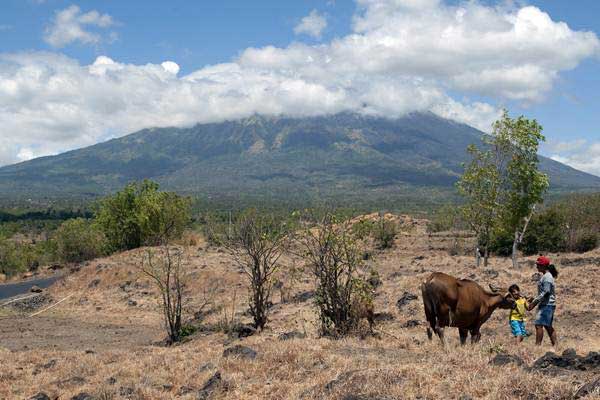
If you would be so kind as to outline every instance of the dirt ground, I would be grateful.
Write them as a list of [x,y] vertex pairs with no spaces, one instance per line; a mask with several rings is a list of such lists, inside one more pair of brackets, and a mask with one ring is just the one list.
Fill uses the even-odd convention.
[[[394,216],[402,230],[393,249],[378,252],[373,259],[383,282],[376,295],[377,335],[362,338],[358,336],[337,340],[318,337],[315,309],[311,297],[313,281],[298,258],[284,257],[281,279],[283,288],[274,292],[269,324],[263,332],[241,339],[213,329],[225,320],[248,322],[245,277],[226,252],[203,244],[187,249],[192,281],[186,293],[190,315],[209,297],[212,303],[205,310],[202,329],[179,346],[165,347],[157,343],[165,337],[153,286],[137,269],[145,248],[93,261],[51,288],[48,293],[55,302],[71,294],[71,298],[34,318],[14,310],[0,313],[0,399],[27,399],[41,391],[51,398],[69,399],[84,392],[97,399],[323,399],[572,399],[579,388],[599,374],[600,369],[536,368],[534,363],[548,351],[561,352],[572,347],[580,356],[600,349],[600,261],[600,250],[581,255],[573,254],[549,255],[561,271],[557,284],[558,308],[555,322],[560,342],[556,350],[546,340],[542,348],[534,345],[532,336],[518,347],[510,336],[507,310],[498,310],[483,327],[481,343],[459,347],[457,330],[447,329],[448,344],[444,350],[437,341],[427,341],[419,285],[432,271],[442,271],[456,276],[501,286],[518,283],[526,295],[535,295],[533,257],[524,259],[521,269],[513,270],[508,259],[493,258],[489,267],[475,269],[473,257],[461,255],[469,246],[469,237],[444,234],[428,235],[423,221]],[[244,345],[255,351],[229,355],[235,345]],[[520,361],[495,364],[498,354]],[[586,398],[600,398],[593,394]]]

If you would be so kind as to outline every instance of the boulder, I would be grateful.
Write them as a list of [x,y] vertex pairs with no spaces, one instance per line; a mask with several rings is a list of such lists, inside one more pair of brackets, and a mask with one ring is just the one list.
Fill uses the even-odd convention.
[[489,363],[496,366],[502,366],[513,363],[519,366],[520,366],[524,365],[524,361],[519,357],[514,355],[506,354],[497,354]]
[[561,369],[568,370],[596,370],[600,369],[600,353],[596,352],[591,352],[584,356],[577,355],[574,349],[566,349],[561,356],[552,352],[548,352],[543,356],[536,360],[531,368],[542,372],[553,373],[560,372]]
[[227,384],[222,378],[221,373],[218,371],[213,375],[204,383],[202,387],[199,391],[196,398],[199,400],[206,400],[210,398],[212,394],[218,391],[227,391]]
[[294,339],[302,339],[306,337],[307,336],[303,333],[298,331],[290,331],[292,332],[287,332],[281,333],[278,337],[278,339],[282,341]]
[[30,292],[35,293],[39,293],[43,292],[43,289],[36,285],[34,285],[30,288]]
[[591,395],[596,395],[600,397],[600,375],[596,379],[580,387],[577,391],[574,396],[575,399],[579,399]]
[[241,358],[250,359],[254,359],[258,353],[256,351],[246,346],[240,345],[235,345],[224,350],[223,357],[228,357],[232,356]]
[[29,400],[50,400],[50,397],[46,394],[42,392],[41,392],[29,398]]
[[407,305],[408,304],[412,301],[418,299],[418,296],[414,294],[405,291],[401,297],[397,300],[396,306],[400,309]]

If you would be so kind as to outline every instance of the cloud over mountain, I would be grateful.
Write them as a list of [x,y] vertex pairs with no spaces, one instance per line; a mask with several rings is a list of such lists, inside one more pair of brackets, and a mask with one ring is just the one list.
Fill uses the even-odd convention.
[[[499,113],[494,100],[541,101],[551,88],[561,72],[576,67],[582,60],[600,54],[600,41],[594,33],[571,30],[565,23],[553,21],[548,14],[535,7],[487,6],[474,1],[452,6],[436,0],[358,0],[351,33],[323,44],[311,45],[295,42],[284,48],[270,46],[246,49],[232,62],[208,66],[181,76],[178,65],[171,61],[160,64],[132,65],[102,56],[90,65],[81,65],[75,60],[61,54],[40,52],[0,54],[0,125],[7,138],[0,146],[0,165],[90,144],[150,126],[181,126],[244,117],[254,114],[305,116],[350,111],[379,115],[398,116],[414,111],[430,111],[486,130]],[[71,9],[70,16],[61,20],[78,22],[50,39],[58,46],[77,40],[92,43],[98,37],[85,35],[82,25],[109,26],[113,21],[105,14],[82,14],[79,9]],[[483,96],[489,98],[488,102],[479,100]]]

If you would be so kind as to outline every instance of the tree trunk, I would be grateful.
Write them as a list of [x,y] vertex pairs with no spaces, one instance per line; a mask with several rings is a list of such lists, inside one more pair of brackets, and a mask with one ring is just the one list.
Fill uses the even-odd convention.
[[514,269],[518,268],[518,251],[517,249],[519,241],[519,233],[518,228],[516,231],[515,229],[514,239],[512,249],[512,263]]
[[488,265],[489,254],[488,245],[486,244],[484,248],[484,267],[487,267]]

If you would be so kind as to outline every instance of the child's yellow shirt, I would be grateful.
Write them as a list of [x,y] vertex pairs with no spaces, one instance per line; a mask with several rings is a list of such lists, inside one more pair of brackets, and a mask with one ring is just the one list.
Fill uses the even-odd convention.
[[516,299],[516,304],[514,308],[511,310],[510,315],[510,320],[521,321],[525,321],[526,319],[527,301],[524,297],[522,297],[517,300]]

